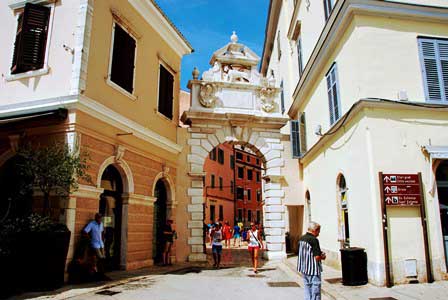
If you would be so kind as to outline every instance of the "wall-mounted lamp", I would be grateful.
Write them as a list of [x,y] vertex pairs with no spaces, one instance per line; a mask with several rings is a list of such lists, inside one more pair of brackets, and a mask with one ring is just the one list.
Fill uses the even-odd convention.
[[315,134],[315,135],[319,136],[323,136],[322,131],[322,127],[321,125],[317,125],[314,132]]

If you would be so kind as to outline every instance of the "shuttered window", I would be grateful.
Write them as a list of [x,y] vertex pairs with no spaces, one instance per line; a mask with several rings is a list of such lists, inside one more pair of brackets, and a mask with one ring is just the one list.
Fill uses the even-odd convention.
[[334,6],[334,0],[323,0],[324,4],[325,21],[326,20],[330,17],[332,10]]
[[111,71],[110,76],[110,80],[128,92],[132,94],[133,93],[134,81],[135,56],[136,44],[136,40],[125,31],[121,26],[114,22],[114,35],[112,59]]
[[284,90],[284,84],[282,79],[280,86],[281,90],[281,111],[283,115],[285,111],[285,107]]
[[282,59],[281,58],[282,53],[281,48],[280,35],[280,31],[278,31],[277,38],[277,50],[278,60]]
[[300,158],[301,154],[300,151],[300,139],[299,120],[291,120],[291,135],[292,153],[292,157],[295,158]]
[[158,112],[159,112],[171,120],[173,117],[173,95],[174,76],[162,65],[160,65],[159,80],[159,89],[158,108]]
[[302,112],[300,115],[299,120],[300,122],[299,127],[300,145],[300,152],[302,156],[307,151],[306,134],[306,125],[305,112]]
[[23,14],[19,15],[11,70],[11,74],[16,74],[43,68],[45,60],[45,56],[50,12],[50,8],[44,6],[27,3],[25,6]]
[[303,58],[302,47],[301,36],[299,36],[297,40],[297,48],[298,62],[299,74],[300,78],[302,76],[304,67],[303,66]]
[[339,86],[338,81],[337,68],[336,64],[333,64],[326,76],[327,84],[327,90],[329,103],[330,119],[330,124],[332,125],[340,118],[341,114],[339,95]]
[[420,57],[425,88],[426,101],[448,101],[448,41],[446,40],[419,38],[418,41],[419,43]]

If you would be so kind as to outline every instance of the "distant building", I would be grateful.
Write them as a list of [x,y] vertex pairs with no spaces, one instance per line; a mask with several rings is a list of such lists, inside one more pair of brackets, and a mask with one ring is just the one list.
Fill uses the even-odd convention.
[[182,90],[180,90],[179,99],[179,126],[187,129],[188,125],[184,124],[180,119],[183,113],[189,109],[190,105],[190,101],[191,101],[190,97],[191,97],[189,92]]
[[[292,157],[299,161],[297,204],[304,205],[304,214],[293,217],[302,222],[313,220],[321,223],[320,246],[327,254],[326,263],[337,267],[341,265],[340,250],[350,247],[361,247],[366,249],[369,282],[379,285],[405,283],[417,278],[421,282],[448,278],[448,123],[448,3],[444,0],[402,0],[398,1],[360,0],[301,0],[271,0],[261,70],[262,74],[273,74],[282,82],[285,110],[292,119],[291,126]],[[421,174],[422,178],[420,194],[418,179],[384,188],[382,182],[400,182],[399,177],[380,177],[381,172],[387,174]],[[413,204],[423,204],[427,208],[421,210],[421,205],[411,206],[409,200],[422,198]],[[383,197],[389,193],[397,196]],[[427,215],[422,221],[422,212]]]

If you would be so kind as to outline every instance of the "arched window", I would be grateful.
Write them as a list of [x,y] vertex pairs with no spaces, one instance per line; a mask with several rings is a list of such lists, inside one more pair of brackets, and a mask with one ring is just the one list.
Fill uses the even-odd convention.
[[346,181],[345,176],[341,174],[338,181],[338,191],[337,191],[340,210],[339,230],[340,236],[339,240],[341,244],[341,248],[345,248],[350,246],[349,222],[348,207],[348,190]]

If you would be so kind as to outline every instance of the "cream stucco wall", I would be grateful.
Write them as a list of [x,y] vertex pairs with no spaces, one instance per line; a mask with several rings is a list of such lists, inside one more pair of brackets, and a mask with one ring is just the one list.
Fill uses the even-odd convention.
[[[166,137],[173,141],[176,141],[176,129],[178,122],[178,111],[179,83],[181,58],[145,20],[127,1],[111,0],[109,1],[95,1],[93,18],[86,90],[84,95],[95,100],[128,118],[129,118],[161,135]],[[114,19],[111,10],[116,11],[121,19],[120,23],[128,27],[136,38],[136,57],[133,94],[137,99],[132,99],[109,85],[107,79],[109,68],[113,23]],[[158,93],[159,64],[161,60],[175,73],[173,113],[173,118],[171,121],[157,112]]]
[[48,65],[49,71],[47,74],[9,81],[8,78],[10,71],[17,27],[17,20],[18,14],[24,10],[20,9],[13,10],[8,5],[8,1],[0,1],[0,18],[2,21],[2,26],[0,26],[0,35],[2,42],[0,49],[0,72],[1,76],[0,83],[0,93],[1,105],[17,104],[31,101],[68,95],[70,91],[73,55],[71,52],[64,49],[63,44],[73,49],[75,46],[75,39],[76,27],[78,20],[78,13],[80,9],[80,0],[72,0],[68,1],[58,1],[54,4],[48,4],[52,9],[52,13],[50,17],[49,40],[48,47],[46,50],[48,57]]

